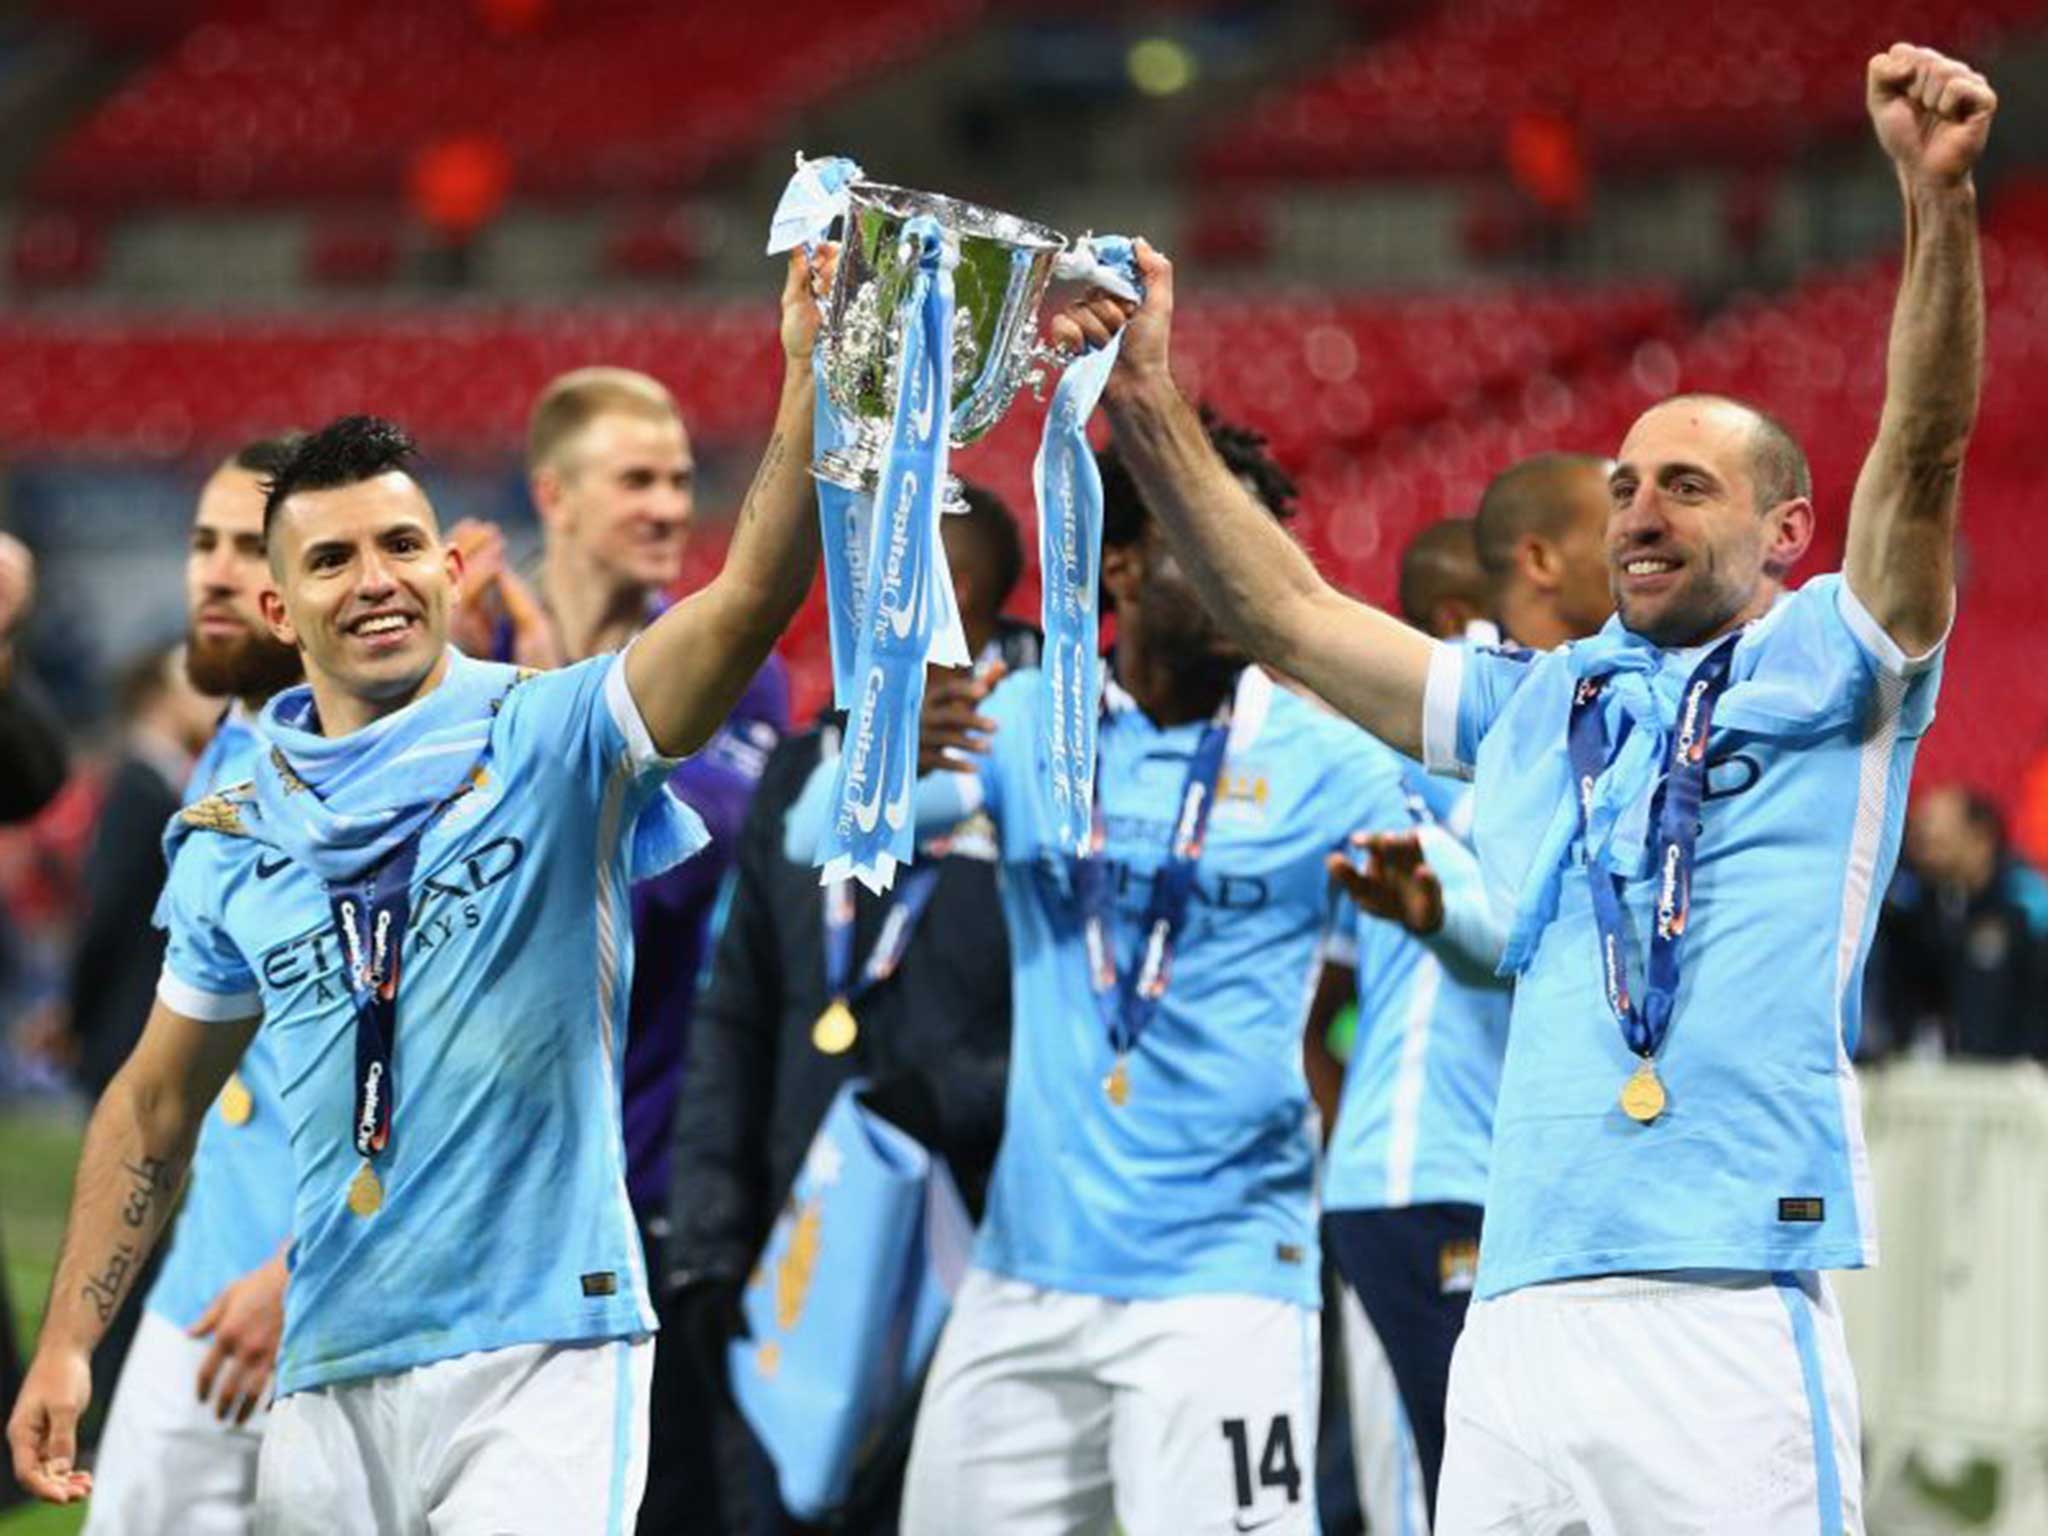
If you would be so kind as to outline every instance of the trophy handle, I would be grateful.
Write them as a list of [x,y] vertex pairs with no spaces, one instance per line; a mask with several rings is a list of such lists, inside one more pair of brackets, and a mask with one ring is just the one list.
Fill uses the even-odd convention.
[[1034,344],[1027,358],[1025,377],[1037,402],[1045,403],[1047,383],[1079,355],[1071,348],[1064,345],[1052,348],[1041,341]]

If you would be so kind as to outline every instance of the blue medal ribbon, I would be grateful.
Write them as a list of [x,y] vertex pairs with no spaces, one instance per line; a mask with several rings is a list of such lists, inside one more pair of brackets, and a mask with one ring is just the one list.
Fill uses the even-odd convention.
[[346,979],[355,1003],[355,1084],[352,1141],[357,1154],[369,1162],[388,1148],[394,1109],[393,1061],[398,1031],[397,996],[402,948],[410,916],[410,890],[420,839],[416,832],[358,881],[328,885],[331,912]]
[[[1659,887],[1647,957],[1644,996],[1639,1007],[1629,991],[1621,876],[1607,866],[1604,851],[1588,849],[1587,868],[1593,913],[1598,933],[1605,996],[1630,1051],[1647,1062],[1657,1056],[1668,1031],[1676,999],[1701,810],[1705,791],[1707,743],[1715,705],[1728,684],[1737,636],[1731,636],[1714,647],[1694,668],[1685,684],[1656,811],[1655,866]],[[1568,728],[1568,745],[1582,833],[1589,824],[1596,783],[1610,760],[1608,730],[1600,705],[1608,677],[1584,677],[1575,687]],[[1634,725],[1626,717],[1611,750],[1618,754]]]
[[1112,1050],[1120,1059],[1133,1051],[1156,1012],[1169,984],[1172,961],[1195,889],[1195,877],[1226,754],[1232,711],[1228,700],[1205,728],[1194,750],[1176,812],[1167,858],[1155,875],[1141,928],[1136,964],[1119,972],[1110,922],[1112,902],[1110,871],[1103,856],[1106,835],[1098,798],[1091,800],[1091,828],[1085,852],[1072,858],[1073,885],[1081,913],[1091,986]]
[[898,886],[886,910],[872,950],[856,978],[852,971],[852,958],[855,900],[850,881],[839,880],[826,885],[822,907],[826,991],[831,1000],[850,1006],[895,974],[934,893],[941,869],[935,861],[914,866]]
[[927,656],[940,614],[932,598],[932,566],[942,558],[938,522],[950,447],[949,410],[952,389],[953,251],[936,219],[920,215],[906,222],[903,238],[914,246],[916,275],[908,298],[894,421],[880,470],[866,561],[866,599],[861,618],[845,748],[840,755],[834,797],[837,809],[820,850],[825,880],[856,878],[876,892],[889,888],[897,863],[909,861],[915,851],[912,806],[916,779],[918,722],[923,700]]

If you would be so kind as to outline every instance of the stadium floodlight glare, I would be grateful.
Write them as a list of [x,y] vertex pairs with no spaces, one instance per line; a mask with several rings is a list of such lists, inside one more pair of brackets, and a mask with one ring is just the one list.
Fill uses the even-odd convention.
[[1127,70],[1133,86],[1145,95],[1164,97],[1183,91],[1194,83],[1198,74],[1197,62],[1191,50],[1178,40],[1166,37],[1153,37],[1137,40],[1127,54]]

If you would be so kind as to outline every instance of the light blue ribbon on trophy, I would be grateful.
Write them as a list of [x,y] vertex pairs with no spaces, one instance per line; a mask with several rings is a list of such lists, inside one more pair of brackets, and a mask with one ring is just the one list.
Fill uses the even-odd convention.
[[[872,512],[870,499],[820,479],[818,487],[835,705],[844,711],[852,707],[858,639],[857,626],[866,602],[866,558]],[[863,173],[853,160],[838,156],[809,160],[798,154],[796,168],[775,209],[766,249],[771,256],[803,246],[809,249],[825,238],[834,222],[846,214],[849,188]],[[842,446],[853,435],[831,403],[824,376],[825,350],[821,344],[812,354],[815,379],[814,452],[821,455]]]
[[[1039,510],[1039,551],[1042,585],[1041,738],[1056,848],[1076,856],[1087,853],[1092,833],[1092,793],[1103,669],[1098,649],[1103,500],[1101,477],[1087,438],[1087,426],[1119,353],[1121,335],[1067,365],[1047,413],[1032,476]],[[1134,302],[1140,299],[1135,259],[1127,238],[1099,235],[1079,242],[1058,267],[1060,277],[1084,280]]]
[[[855,699],[860,619],[867,605],[867,558],[874,504],[870,497],[820,477],[818,487],[835,708],[851,711]],[[865,174],[854,160],[835,156],[811,161],[798,154],[796,171],[787,185],[772,219],[767,251],[775,255],[802,245],[811,248],[828,235],[832,223],[848,213],[850,187]],[[940,666],[968,666],[963,626],[942,556],[931,563],[928,578],[940,615],[929,660]],[[825,378],[826,350],[822,345],[815,350],[814,454],[821,458],[853,441],[857,433],[833,405]]]
[[958,258],[936,219],[920,215],[904,225],[904,244],[915,246],[916,275],[908,298],[893,423],[881,465],[869,541],[853,693],[834,795],[835,813],[819,850],[825,881],[854,878],[878,893],[891,885],[896,865],[914,854],[913,804],[917,773],[917,743],[927,658],[942,611],[933,594],[933,579],[945,577],[939,531],[941,494],[949,456],[954,294],[951,270]]
[[[860,616],[866,611],[868,548],[872,532],[873,501],[868,497],[820,478],[816,480],[821,528],[821,548],[826,584],[828,625],[835,708],[852,710],[858,653]],[[825,354],[822,346],[814,350],[814,453],[821,455],[840,448],[852,435],[831,402],[824,376]]]
[[857,162],[838,156],[808,161],[800,152],[796,158],[796,170],[784,191],[773,216],[766,251],[769,255],[782,254],[802,244],[808,248],[824,238],[833,222],[847,211],[847,189],[864,175]]

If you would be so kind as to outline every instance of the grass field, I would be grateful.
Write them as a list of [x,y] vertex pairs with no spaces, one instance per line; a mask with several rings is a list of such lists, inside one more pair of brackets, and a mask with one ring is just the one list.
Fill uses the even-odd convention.
[[[82,1126],[78,1113],[70,1108],[28,1109],[12,1106],[0,1110],[0,1249],[4,1249],[7,1294],[14,1308],[17,1337],[25,1353],[33,1347],[70,1192]],[[83,1524],[83,1509],[31,1506],[0,1515],[0,1536],[72,1536]]]

